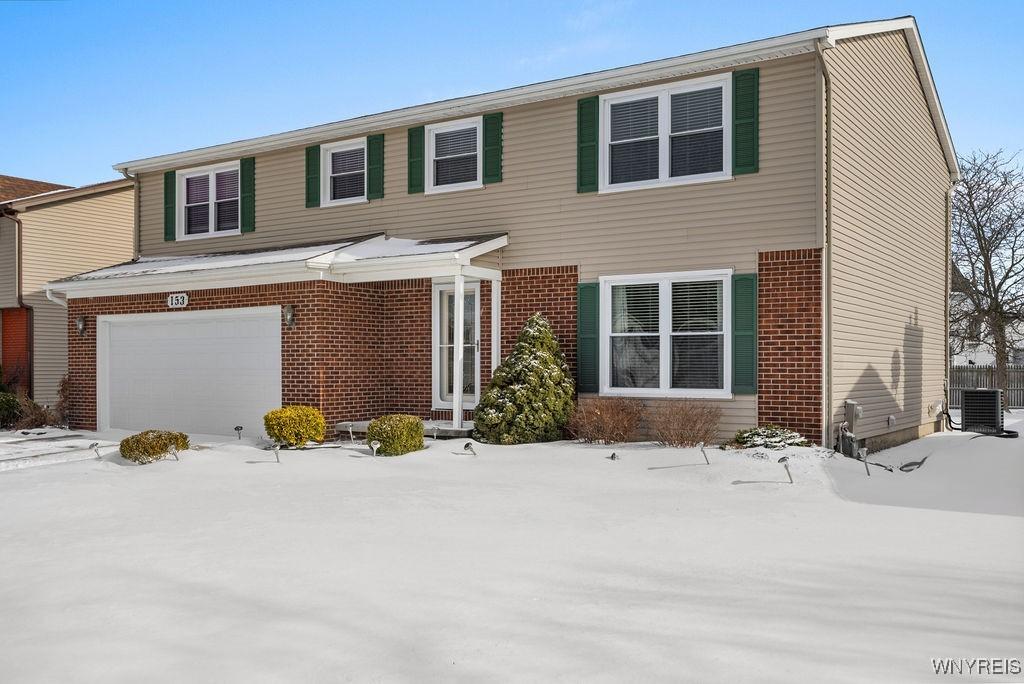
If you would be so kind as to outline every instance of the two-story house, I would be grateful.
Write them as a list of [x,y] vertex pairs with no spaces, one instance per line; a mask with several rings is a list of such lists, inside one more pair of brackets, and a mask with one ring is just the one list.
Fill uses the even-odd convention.
[[73,188],[66,186],[0,175],[0,367],[3,371],[2,383],[26,392],[39,403],[54,406],[60,385],[68,367],[67,314],[65,307],[47,298],[46,284],[50,281],[129,260],[135,255],[133,182],[123,179]]
[[139,260],[51,284],[52,295],[68,302],[74,425],[81,428],[170,428],[228,435],[236,425],[258,435],[263,412],[282,403],[320,406],[331,423],[399,411],[462,423],[527,317],[538,310],[549,318],[576,375],[581,401],[596,395],[639,397],[653,410],[682,398],[717,402],[723,410],[722,434],[761,423],[787,424],[818,442],[832,444],[848,399],[862,405],[857,434],[881,445],[940,429],[938,411],[945,396],[948,193],[958,174],[954,151],[915,22],[907,18],[816,29],[663,60],[402,109],[284,133],[118,164],[139,183]]

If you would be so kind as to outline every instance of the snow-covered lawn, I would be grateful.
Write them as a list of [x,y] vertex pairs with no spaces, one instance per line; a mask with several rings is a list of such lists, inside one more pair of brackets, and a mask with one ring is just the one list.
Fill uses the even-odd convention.
[[1017,514],[1024,489],[1009,450],[1024,460],[1024,441],[981,439],[940,457],[940,450],[960,444],[957,436],[938,436],[877,455],[902,464],[938,447],[924,467],[912,473],[864,475],[863,464],[847,459],[826,460],[810,449],[791,452],[792,486],[776,460],[709,449],[710,467],[697,450],[662,449],[648,445],[585,446],[566,443],[518,447],[475,445],[476,457],[462,452],[463,441],[432,442],[426,451],[397,458],[372,458],[346,448],[282,453],[282,461],[244,442],[199,440],[210,447],[140,468],[112,459],[0,472],[0,681],[547,681],[933,681],[931,657],[1024,657],[1024,517],[943,510],[937,480],[983,468],[977,479],[961,479],[953,507],[990,493],[1017,501]]

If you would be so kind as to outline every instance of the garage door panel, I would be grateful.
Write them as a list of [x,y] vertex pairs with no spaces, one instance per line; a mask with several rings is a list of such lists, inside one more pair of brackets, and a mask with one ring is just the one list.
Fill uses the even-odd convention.
[[108,415],[106,422],[112,428],[136,430],[151,428],[175,429],[193,433],[232,434],[234,425],[243,425],[250,436],[263,434],[262,417],[265,412],[280,405],[281,389],[280,309],[274,309],[240,313],[229,310],[195,317],[177,313],[120,317],[107,323],[107,347],[105,360]]

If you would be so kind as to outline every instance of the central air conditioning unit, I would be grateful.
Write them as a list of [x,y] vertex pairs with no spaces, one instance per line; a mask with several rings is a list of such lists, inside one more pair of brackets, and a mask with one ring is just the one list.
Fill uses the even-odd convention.
[[998,434],[1003,433],[1002,390],[996,389],[963,389],[962,393],[961,412],[961,429],[965,432],[974,432],[984,434]]

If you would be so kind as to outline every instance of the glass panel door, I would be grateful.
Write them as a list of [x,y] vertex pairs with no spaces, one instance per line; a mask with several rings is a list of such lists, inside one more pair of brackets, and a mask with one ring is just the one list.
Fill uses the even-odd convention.
[[[452,402],[454,375],[453,371],[454,357],[455,318],[454,314],[455,298],[454,290],[445,288],[438,291],[439,333],[439,354],[440,366],[439,371],[440,399],[445,402]],[[478,377],[478,362],[479,330],[477,318],[478,289],[467,284],[464,299],[463,389],[464,405],[468,407],[476,402]]]

